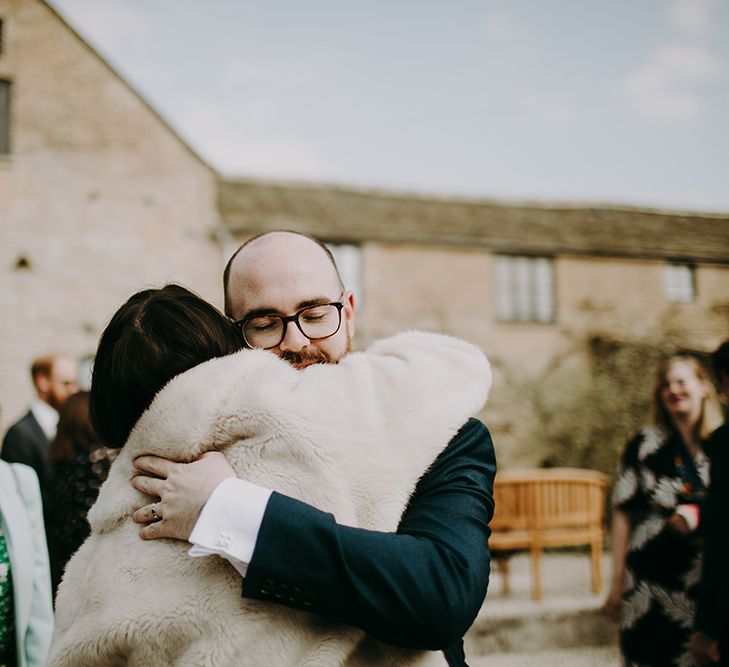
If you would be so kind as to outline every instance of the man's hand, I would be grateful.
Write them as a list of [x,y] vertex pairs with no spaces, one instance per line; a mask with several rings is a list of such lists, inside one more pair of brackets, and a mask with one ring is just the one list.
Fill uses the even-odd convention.
[[142,456],[135,459],[134,466],[141,474],[132,479],[133,486],[138,490],[150,496],[159,498],[159,501],[141,508],[133,513],[132,517],[135,522],[146,525],[140,529],[140,536],[144,539],[154,539],[163,537],[187,540],[195,525],[201,511],[210,496],[220,482],[236,475],[222,453],[209,451],[198,460],[190,463],[177,463],[166,459],[153,456]]
[[712,638],[700,632],[695,632],[690,636],[689,649],[698,665],[710,665],[719,661],[720,657],[718,646],[718,642]]

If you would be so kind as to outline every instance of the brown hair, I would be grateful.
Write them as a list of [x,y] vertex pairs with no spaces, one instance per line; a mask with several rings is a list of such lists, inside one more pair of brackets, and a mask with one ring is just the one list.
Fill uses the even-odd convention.
[[332,252],[322,241],[308,234],[301,232],[289,230],[272,230],[255,235],[240,245],[230,258],[225,267],[223,276],[224,298],[224,308],[225,314],[232,319],[232,306],[228,288],[232,266],[235,259],[242,249],[255,241],[271,234],[278,233],[294,234],[309,239],[322,249],[330,261],[335,271],[337,279],[342,290],[344,290],[344,286]]
[[60,410],[56,435],[50,447],[49,460],[54,463],[70,460],[79,454],[94,449],[99,443],[91,421],[89,407],[89,392],[81,391],[69,397]]
[[90,411],[93,424],[103,443],[117,449],[124,444],[138,419],[151,403],[154,397],[172,378],[212,358],[225,356],[241,349],[243,344],[240,334],[231,322],[213,306],[182,286],[171,284],[159,289],[143,290],[133,295],[114,315],[101,336],[94,364],[90,397]]
[[49,355],[34,359],[31,366],[31,375],[34,380],[39,375],[50,376],[52,373],[55,356]]
[[696,434],[701,440],[705,440],[723,421],[721,407],[709,372],[702,362],[695,356],[690,354],[677,354],[669,357],[663,361],[657,369],[655,386],[653,394],[652,415],[653,423],[662,427],[667,430],[673,429],[673,420],[663,404],[660,396],[667,374],[675,363],[685,363],[691,366],[697,378],[705,388],[706,394],[703,400],[701,412],[696,428]]

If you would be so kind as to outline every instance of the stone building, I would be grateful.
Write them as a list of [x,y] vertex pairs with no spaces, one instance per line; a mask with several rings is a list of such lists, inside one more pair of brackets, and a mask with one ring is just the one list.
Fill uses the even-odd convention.
[[[408,327],[444,331],[474,341],[487,352],[497,373],[493,396],[484,416],[498,437],[504,464],[550,461],[611,468],[624,436],[645,417],[655,363],[659,355],[676,350],[709,351],[729,336],[729,216],[667,212],[624,207],[542,206],[440,199],[322,187],[227,181],[220,181],[219,210],[234,245],[252,234],[282,227],[308,232],[333,244],[335,252],[346,252],[344,266],[352,270],[351,282],[361,302],[359,325],[360,345]],[[551,458],[560,443],[581,439],[589,451]],[[604,455],[592,439],[601,413],[617,422],[599,437],[605,446]],[[594,424],[588,428],[577,423],[583,416]],[[544,448],[537,445],[542,438],[550,439]],[[584,406],[579,398],[591,398]]]
[[[358,345],[408,327],[444,331],[473,340],[488,353],[497,375],[493,396],[484,415],[495,434],[503,463],[565,462],[608,467],[591,454],[603,447],[613,453],[631,422],[614,415],[636,416],[643,409],[655,354],[682,347],[705,352],[729,335],[729,217],[615,207],[543,206],[429,198],[342,188],[237,181],[221,178],[43,0],[0,0],[0,338],[0,401],[3,429],[20,414],[32,394],[27,370],[32,357],[52,349],[67,350],[81,358],[93,353],[100,331],[123,299],[139,288],[176,280],[220,305],[220,278],[224,262],[241,241],[263,230],[289,228],[313,234],[330,243],[359,302]],[[559,458],[560,443],[586,443],[583,457]]]
[[48,4],[39,0],[0,0],[0,269],[0,403],[4,428],[15,419],[33,394],[28,369],[32,358],[50,350],[68,351],[80,357],[93,353],[101,330],[120,303],[138,288],[174,280],[192,286],[203,295],[220,303],[221,249],[213,234],[219,223],[216,207],[216,174],[79,36]]

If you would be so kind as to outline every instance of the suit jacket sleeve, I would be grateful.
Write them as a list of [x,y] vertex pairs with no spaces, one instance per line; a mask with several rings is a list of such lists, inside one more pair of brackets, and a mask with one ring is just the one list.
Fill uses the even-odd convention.
[[243,595],[316,612],[333,620],[360,628],[376,638],[395,645],[420,649],[445,649],[460,640],[475,618],[485,597],[489,577],[488,524],[493,513],[493,482],[497,466],[490,434],[482,423],[472,418],[466,423],[419,482],[396,533],[375,532],[338,525],[332,515],[275,492],[269,502],[243,586]]
[[30,417],[26,415],[23,419],[11,427],[6,434],[0,452],[0,458],[10,463],[22,463],[34,469],[42,486],[47,469],[42,449],[39,447],[29,422]]
[[729,428],[726,424],[714,433],[707,448],[711,456],[711,480],[706,504],[702,512],[702,516],[705,544],[702,578],[695,617],[695,629],[717,639],[726,637],[726,621],[729,616],[729,571],[726,566],[729,561],[729,533],[727,529],[729,522]]

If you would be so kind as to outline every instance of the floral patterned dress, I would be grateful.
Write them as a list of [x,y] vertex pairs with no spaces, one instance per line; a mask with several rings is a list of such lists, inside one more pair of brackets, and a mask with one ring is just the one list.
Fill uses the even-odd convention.
[[628,546],[620,628],[620,643],[626,665],[637,667],[666,667],[670,666],[691,667],[695,664],[688,648],[700,578],[702,545],[698,531],[683,536],[666,524],[680,504],[701,504],[709,478],[708,458],[701,452],[692,460],[678,433],[667,433],[656,427],[646,427],[628,442],[622,457],[613,495],[613,506],[628,515],[631,528]]

